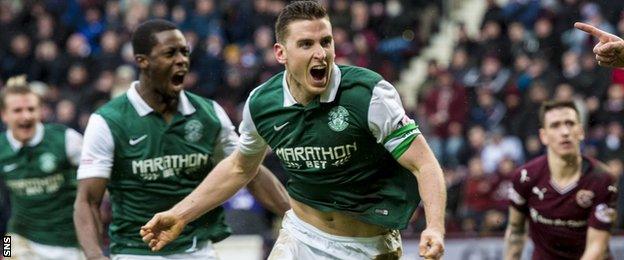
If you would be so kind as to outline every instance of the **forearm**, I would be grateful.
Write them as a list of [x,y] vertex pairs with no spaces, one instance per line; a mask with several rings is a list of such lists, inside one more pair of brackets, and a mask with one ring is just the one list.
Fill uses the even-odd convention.
[[418,181],[419,193],[422,199],[424,205],[427,228],[432,228],[437,230],[444,234],[445,230],[444,221],[445,217],[446,197],[446,189],[442,170],[435,160],[422,166],[419,172],[415,173]]
[[581,258],[581,260],[586,260],[601,259],[605,259],[606,247],[597,246],[593,246],[591,247],[587,247],[584,252]]
[[[202,215],[220,205],[235,194],[240,189],[248,183],[257,173],[257,165],[255,170],[248,170],[236,163],[236,158],[231,155],[218,164],[194,191],[173,207],[170,211],[179,217],[185,223],[191,222],[198,218]],[[241,156],[236,153],[235,156]]]
[[608,245],[610,237],[609,231],[599,230],[589,226],[586,241],[586,245],[585,250],[580,260],[602,259],[606,258],[605,257],[608,253]]
[[97,258],[103,256],[103,252],[101,246],[101,240],[103,233],[103,229],[100,218],[99,203],[95,201],[94,202],[82,201],[77,201],[75,205],[74,215],[73,217],[78,240],[84,252],[87,259]]
[[507,227],[505,234],[505,253],[504,260],[515,260],[520,259],[523,250],[524,244],[526,239],[525,228],[523,224],[515,223],[510,222]]
[[286,190],[276,177],[265,167],[261,166],[256,177],[251,180],[247,186],[251,194],[266,208],[278,216],[283,216],[286,211],[290,208],[288,195]]

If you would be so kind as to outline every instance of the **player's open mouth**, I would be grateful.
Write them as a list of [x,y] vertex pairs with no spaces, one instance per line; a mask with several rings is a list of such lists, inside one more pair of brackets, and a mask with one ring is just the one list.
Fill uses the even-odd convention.
[[33,128],[34,126],[34,122],[23,122],[25,123],[21,123],[17,125],[17,128],[21,130],[29,130]]
[[181,71],[177,72],[172,76],[171,81],[172,84],[178,86],[176,85],[180,85],[184,82],[184,78],[187,73],[186,71]]
[[325,78],[327,74],[327,66],[315,66],[310,69],[310,74],[313,80],[314,79],[316,81],[323,81]]

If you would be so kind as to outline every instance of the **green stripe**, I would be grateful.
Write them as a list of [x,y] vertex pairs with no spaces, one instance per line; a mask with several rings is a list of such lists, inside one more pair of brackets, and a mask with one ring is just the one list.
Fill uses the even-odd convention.
[[391,153],[393,157],[397,160],[402,156],[404,152],[408,149],[413,141],[413,140],[419,135],[415,134],[407,138],[396,147]]
[[417,128],[417,126],[416,124],[412,122],[396,130],[389,135],[383,140],[383,144],[384,144],[393,139],[400,138],[401,138],[407,133]]

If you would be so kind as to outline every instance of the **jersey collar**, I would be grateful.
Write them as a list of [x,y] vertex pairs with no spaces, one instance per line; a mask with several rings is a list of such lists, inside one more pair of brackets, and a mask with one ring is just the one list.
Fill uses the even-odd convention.
[[[324,103],[328,103],[334,101],[336,94],[338,90],[341,79],[341,72],[339,68],[336,64],[333,64],[332,76],[327,90],[320,95],[320,102]],[[284,102],[283,101],[283,106],[286,107],[291,106],[297,104],[297,102],[291,94],[288,85],[287,81],[288,71],[285,71],[282,81]]]
[[[136,89],[140,81],[134,81],[127,92],[127,96],[129,101],[135,109],[140,116],[142,117],[152,112],[153,110],[141,97]],[[196,110],[189,100],[184,91],[181,91],[179,96],[178,111],[183,115],[189,115],[195,112]]]
[[[28,141],[27,145],[31,147],[38,145],[42,141],[44,134],[44,127],[42,123],[37,123],[34,136]],[[7,138],[13,151],[17,151],[23,147],[23,143],[15,139],[13,135],[11,130],[7,130]]]

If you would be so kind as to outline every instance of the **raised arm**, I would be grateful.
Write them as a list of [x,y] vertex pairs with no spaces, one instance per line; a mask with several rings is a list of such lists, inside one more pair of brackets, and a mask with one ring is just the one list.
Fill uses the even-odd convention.
[[144,240],[154,252],[161,249],[170,242],[177,238],[185,226],[207,212],[222,204],[226,200],[232,196],[252,179],[256,176],[260,164],[264,157],[265,153],[263,152],[252,155],[244,155],[238,150],[219,163],[194,191],[169,210],[156,214],[146,225],[142,227],[140,233]]
[[610,233],[607,231],[596,229],[592,227],[588,227],[586,242],[586,247],[581,260],[601,259],[605,259],[608,254],[608,244],[610,237]]
[[290,209],[288,192],[280,182],[268,168],[261,166],[256,177],[251,180],[247,186],[250,192],[263,206],[279,216],[283,216],[288,209]]
[[624,67],[624,40],[617,36],[601,30],[591,25],[585,23],[577,22],[573,25],[578,29],[598,38],[599,42],[594,46],[593,51],[596,55],[596,59],[599,65],[607,67]]
[[100,178],[87,178],[79,181],[78,189],[74,209],[74,213],[73,218],[76,231],[79,242],[88,260],[97,259],[109,259],[103,255],[102,247],[103,227],[99,209],[106,187],[108,179]]
[[422,135],[418,135],[413,141],[405,152],[398,160],[401,165],[412,172],[416,177],[420,195],[424,204],[427,227],[422,233],[419,247],[420,255],[428,259],[440,259],[444,252],[444,246],[443,242],[445,231],[444,221],[445,217],[446,195],[446,189],[443,174],[441,168]]
[[522,213],[512,206],[509,206],[509,214],[507,228],[506,228],[504,244],[505,244],[505,251],[504,260],[516,260],[520,259],[523,249],[526,238],[525,217]]

